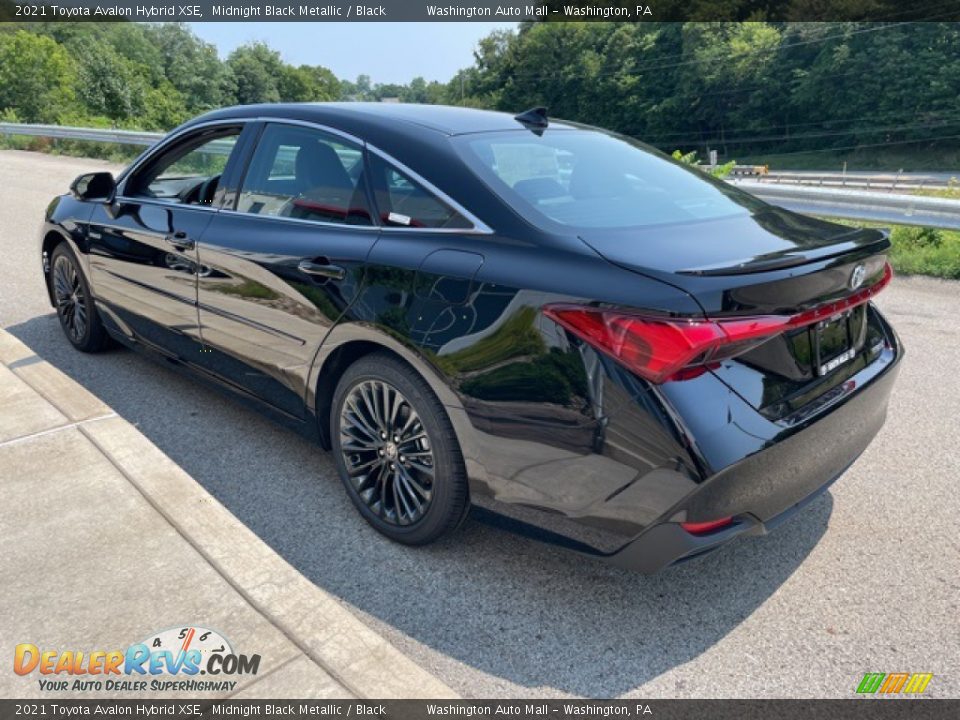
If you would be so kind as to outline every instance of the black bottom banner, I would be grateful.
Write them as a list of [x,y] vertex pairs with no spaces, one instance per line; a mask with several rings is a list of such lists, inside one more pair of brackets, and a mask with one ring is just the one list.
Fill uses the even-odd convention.
[[828,720],[865,719],[876,720],[960,718],[960,700],[878,699],[866,700],[553,700],[436,700],[354,700],[350,701],[292,700],[0,700],[0,719],[15,718],[129,717],[148,718],[387,718],[400,720],[428,718],[511,718],[518,720],[541,718],[581,718],[590,720],[605,718],[656,718],[660,720],[734,720],[766,719],[787,720]]

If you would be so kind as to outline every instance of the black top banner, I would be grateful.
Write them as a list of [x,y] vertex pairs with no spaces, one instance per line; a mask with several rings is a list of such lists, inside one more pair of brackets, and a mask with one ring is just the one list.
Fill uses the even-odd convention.
[[158,0],[62,0],[56,3],[19,0],[0,0],[0,21],[27,22],[183,21],[196,22],[224,21],[379,22],[561,21],[576,22],[604,21],[637,22],[736,21],[796,22],[801,21],[914,22],[960,20],[960,0],[764,0],[595,0],[586,2],[573,0],[528,0],[519,2],[480,0],[449,2],[442,0],[373,0],[369,2],[256,0]]

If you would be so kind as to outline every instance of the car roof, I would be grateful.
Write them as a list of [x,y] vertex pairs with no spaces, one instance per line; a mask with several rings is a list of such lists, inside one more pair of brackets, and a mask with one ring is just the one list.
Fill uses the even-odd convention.
[[[387,102],[332,102],[328,103],[282,103],[236,106],[214,111],[195,119],[188,124],[220,120],[260,117],[313,121],[323,124],[336,125],[338,120],[349,124],[360,131],[367,124],[370,129],[381,128],[388,123],[396,128],[398,124],[406,124],[428,129],[448,136],[472,133],[524,129],[523,125],[509,113],[463,107]],[[551,121],[551,128],[574,128],[578,125],[561,121]]]

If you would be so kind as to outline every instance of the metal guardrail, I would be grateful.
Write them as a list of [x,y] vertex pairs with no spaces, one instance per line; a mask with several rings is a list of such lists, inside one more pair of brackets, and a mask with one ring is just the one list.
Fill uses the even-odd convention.
[[[90,141],[111,144],[121,144],[150,147],[166,136],[167,133],[111,129],[88,128],[65,126],[34,124],[6,123],[0,122],[0,135],[24,135],[28,136]],[[231,140],[215,140],[206,146],[204,152],[211,155],[226,156],[232,151],[234,144]],[[295,158],[292,153],[281,153],[279,157],[293,164]]]
[[[769,202],[801,213],[856,220],[951,229],[960,229],[960,200],[857,189],[853,186],[876,188],[883,180],[896,189],[910,189],[910,185],[898,184],[899,174],[891,182],[892,174],[872,176],[831,173],[813,175],[781,172],[770,173],[765,166],[737,166],[744,171],[731,178],[732,183]],[[36,136],[146,146],[152,145],[164,137],[163,133],[0,122],[0,134]]]
[[[956,175],[942,172],[933,173],[894,171],[881,172],[845,171],[787,171],[779,170],[771,171],[767,165],[734,165],[728,174],[731,179],[751,179],[764,183],[786,184],[831,187],[860,188],[881,191],[913,190],[920,189],[940,189],[960,186],[960,171]],[[709,171],[716,169],[717,165],[700,165],[702,169]]]
[[772,184],[753,181],[739,181],[735,185],[766,201],[800,213],[856,220],[956,230],[960,229],[960,200],[945,198],[903,194],[881,193],[864,190]]
[[802,173],[782,171],[776,171],[755,178],[760,182],[767,183],[825,187],[857,188],[878,191],[904,191],[924,189],[944,189],[957,186],[957,178],[945,174],[931,175],[920,173],[889,172],[885,173],[852,173],[830,172]]
[[93,141],[106,143],[151,146],[163,137],[164,133],[111,129],[89,128],[53,125],[0,122],[0,134],[9,135],[19,135]]

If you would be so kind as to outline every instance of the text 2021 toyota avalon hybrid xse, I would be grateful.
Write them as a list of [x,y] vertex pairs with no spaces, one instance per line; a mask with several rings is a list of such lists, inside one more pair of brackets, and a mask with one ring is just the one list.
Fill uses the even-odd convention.
[[775,208],[633,140],[574,123],[551,121],[540,108],[518,115],[445,107],[381,104],[241,106],[209,113],[178,128],[119,175],[85,174],[49,206],[41,237],[44,278],[68,340],[80,350],[97,351],[111,339],[154,354],[231,390],[331,449],[346,490],[363,517],[380,532],[402,543],[425,544],[455,530],[472,504],[515,531],[648,572],[777,525],[840,476],[881,428],[902,350],[897,336],[869,300],[891,280],[886,233],[845,227]]

